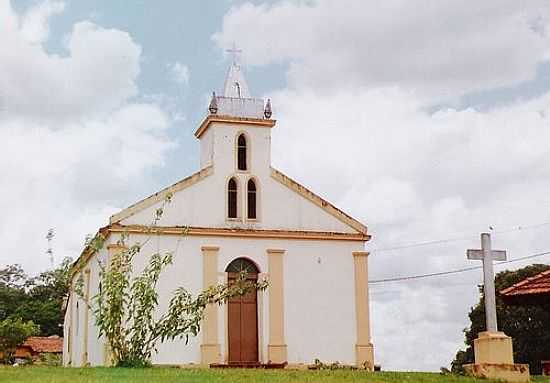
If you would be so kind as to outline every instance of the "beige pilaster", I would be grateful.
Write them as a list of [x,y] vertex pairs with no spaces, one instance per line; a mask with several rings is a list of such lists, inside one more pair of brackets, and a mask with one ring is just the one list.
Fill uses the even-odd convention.
[[284,299],[283,256],[286,250],[276,249],[267,249],[268,263],[269,285],[268,289],[269,297],[269,332],[268,355],[268,362],[278,364],[287,362],[287,346],[285,342],[284,331]]
[[84,274],[85,288],[84,305],[83,332],[82,341],[81,362],[81,366],[86,366],[88,363],[88,347],[89,325],[89,306],[90,284],[90,269],[85,269]]
[[374,352],[370,337],[369,305],[368,284],[368,257],[369,253],[364,251],[352,252],[354,261],[355,302],[356,322],[356,343],[355,347],[356,361],[357,368],[365,368],[371,370],[374,368]]
[[69,299],[68,301],[67,308],[69,311],[68,323],[69,323],[68,329],[67,342],[67,359],[65,363],[66,366],[71,366],[72,364],[72,351],[73,347],[72,343],[73,339],[72,333],[74,324],[73,321],[73,297],[72,299],[74,293],[70,293]]
[[[218,312],[216,304],[209,304],[205,309],[205,313],[202,325],[201,363],[203,365],[208,366],[213,363],[219,363],[221,355],[220,350],[220,345],[218,339]],[[205,289],[217,284],[218,253],[219,251],[219,246],[202,246],[201,249],[203,257],[203,288]]]
[[[107,269],[111,267],[113,257],[118,254],[122,253],[122,252],[127,250],[127,247],[117,243],[107,245],[108,254],[107,255],[108,258],[105,266]],[[104,366],[113,366],[113,360],[112,351],[108,339],[105,338],[103,345],[103,362]]]

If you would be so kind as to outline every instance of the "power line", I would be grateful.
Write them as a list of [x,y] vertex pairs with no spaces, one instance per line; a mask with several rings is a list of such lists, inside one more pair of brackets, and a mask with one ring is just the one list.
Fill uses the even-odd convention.
[[452,242],[463,241],[472,239],[472,235],[467,237],[462,237],[443,239],[426,241],[424,242],[420,242],[407,245],[399,245],[376,249],[370,250],[372,253],[376,252],[380,252],[396,250],[411,248],[424,246],[443,243]]
[[[474,236],[478,234],[472,234],[467,236],[461,237],[453,237],[444,239],[432,240],[420,242],[404,245],[398,245],[372,249],[370,252],[380,252],[419,247],[443,243],[462,241],[471,240]],[[491,231],[491,233],[496,234],[504,234],[512,232],[528,230],[541,227],[550,225],[550,221],[536,224],[523,226],[518,226],[511,229],[494,231]]]
[[[377,284],[403,281],[434,277],[456,274],[470,271],[477,270],[482,268],[482,266],[473,266],[464,268],[446,271],[440,272],[407,276],[390,278],[369,281],[368,284]],[[538,253],[522,257],[512,259],[496,263],[497,267],[499,265],[525,260],[550,254],[550,250],[546,252]]]

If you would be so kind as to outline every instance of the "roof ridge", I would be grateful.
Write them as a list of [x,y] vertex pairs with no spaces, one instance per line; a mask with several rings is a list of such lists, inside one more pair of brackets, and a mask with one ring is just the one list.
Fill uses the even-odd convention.
[[525,278],[522,280],[506,288],[499,291],[499,294],[506,295],[523,286],[539,279],[547,275],[550,275],[550,269],[543,271],[530,277]]

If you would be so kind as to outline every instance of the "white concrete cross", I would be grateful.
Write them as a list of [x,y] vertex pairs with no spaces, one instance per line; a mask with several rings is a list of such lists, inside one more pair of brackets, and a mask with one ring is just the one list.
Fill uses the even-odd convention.
[[481,233],[481,249],[467,249],[467,258],[471,260],[483,260],[484,288],[485,313],[486,317],[486,330],[490,332],[497,332],[496,300],[495,293],[494,279],[493,260],[502,261],[506,260],[506,251],[500,250],[491,250],[491,239],[489,233]]

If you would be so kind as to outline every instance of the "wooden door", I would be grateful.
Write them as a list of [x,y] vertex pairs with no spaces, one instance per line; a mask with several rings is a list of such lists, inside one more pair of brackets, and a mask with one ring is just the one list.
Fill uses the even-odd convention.
[[[258,334],[257,311],[257,293],[255,289],[245,295],[231,298],[228,303],[228,333],[229,355],[229,363],[234,364],[251,364],[258,363]],[[257,274],[248,274],[247,280],[255,281],[257,278]],[[229,273],[229,283],[233,282],[237,275],[233,273]]]

